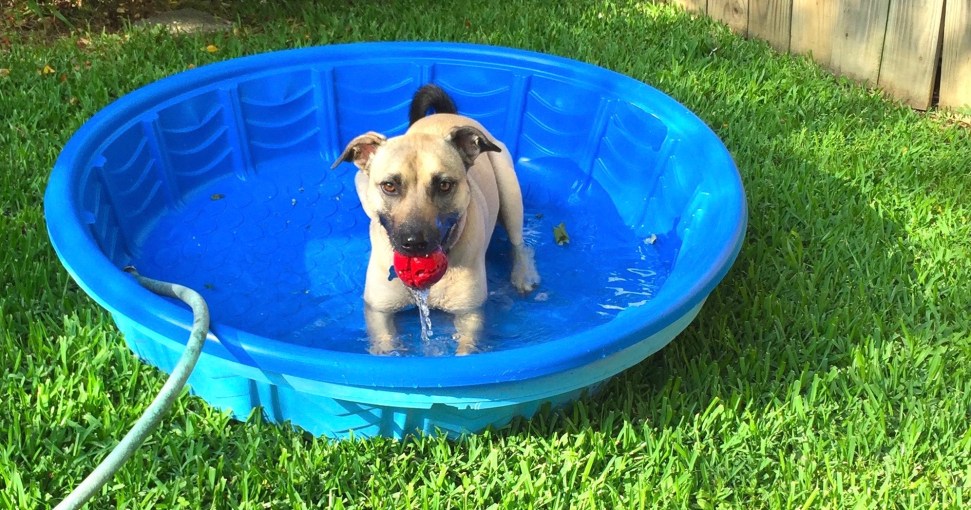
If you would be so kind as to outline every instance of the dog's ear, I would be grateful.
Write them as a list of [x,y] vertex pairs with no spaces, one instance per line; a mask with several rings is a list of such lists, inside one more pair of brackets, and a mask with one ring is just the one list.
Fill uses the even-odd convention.
[[455,146],[462,158],[466,168],[471,167],[478,155],[482,152],[492,151],[501,153],[501,149],[490,141],[486,135],[480,130],[471,126],[460,126],[452,129],[446,139]]
[[386,141],[386,137],[379,133],[372,131],[359,136],[350,141],[344,151],[332,165],[331,169],[335,168],[343,162],[347,161],[352,162],[361,170],[365,170],[376,149]]

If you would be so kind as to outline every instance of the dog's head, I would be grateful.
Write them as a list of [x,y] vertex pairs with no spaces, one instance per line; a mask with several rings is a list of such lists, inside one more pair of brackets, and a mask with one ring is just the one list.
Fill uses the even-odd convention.
[[501,150],[478,129],[470,126],[454,127],[445,137],[422,133],[413,133],[389,139],[378,133],[372,132],[359,136],[350,142],[332,167],[346,161],[353,162],[367,177],[367,188],[363,198],[385,228],[394,250],[410,256],[426,255],[441,247],[448,247],[471,200],[467,172],[481,152]]

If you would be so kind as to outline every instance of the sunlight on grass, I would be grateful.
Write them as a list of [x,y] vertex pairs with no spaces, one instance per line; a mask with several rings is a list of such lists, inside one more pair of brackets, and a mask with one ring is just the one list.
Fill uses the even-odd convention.
[[547,52],[602,65],[654,85],[696,111],[722,138],[737,161],[748,195],[751,222],[739,260],[693,324],[663,351],[614,379],[597,397],[455,443],[436,438],[331,442],[263,422],[257,414],[246,423],[235,422],[186,394],[160,428],[89,508],[717,508],[958,508],[971,499],[971,319],[971,206],[971,131],[890,103],[878,94],[829,75],[804,58],[775,55],[765,43],[740,39],[723,26],[667,7],[641,2],[516,2],[467,7],[453,3],[349,2],[334,4],[251,2],[237,8],[233,33],[176,37],[156,29],[74,34],[50,40],[25,40],[0,50],[0,294],[0,508],[51,507],[88,473],[124,433],[161,386],[162,375],[133,358],[107,314],[73,284],[47,242],[41,200],[48,173],[63,144],[79,125],[111,100],[159,78],[220,60],[277,49],[363,40],[442,40],[497,44]]

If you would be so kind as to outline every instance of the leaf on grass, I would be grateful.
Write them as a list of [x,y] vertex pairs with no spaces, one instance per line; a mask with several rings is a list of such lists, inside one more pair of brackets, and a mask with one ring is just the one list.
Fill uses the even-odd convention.
[[54,68],[47,64],[41,70],[41,74],[46,75],[48,75],[56,72]]
[[214,53],[219,51],[218,47],[212,44],[205,46],[205,50],[209,53]]
[[5,77],[9,76],[11,71],[10,70],[9,68],[0,68],[0,77]]
[[561,223],[553,228],[553,233],[556,244],[562,246],[570,243],[570,238],[566,230],[565,223]]

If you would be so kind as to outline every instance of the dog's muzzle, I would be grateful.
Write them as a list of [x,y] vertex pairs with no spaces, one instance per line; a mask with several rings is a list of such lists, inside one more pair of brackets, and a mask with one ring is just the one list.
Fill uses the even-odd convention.
[[458,215],[451,215],[437,218],[435,224],[415,221],[407,221],[397,224],[389,216],[381,215],[380,222],[387,232],[394,251],[410,256],[425,256],[441,248],[447,252],[455,240],[451,238],[455,233],[458,222]]

